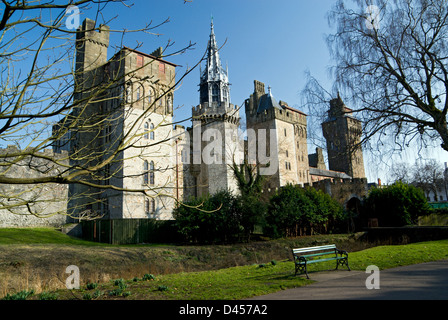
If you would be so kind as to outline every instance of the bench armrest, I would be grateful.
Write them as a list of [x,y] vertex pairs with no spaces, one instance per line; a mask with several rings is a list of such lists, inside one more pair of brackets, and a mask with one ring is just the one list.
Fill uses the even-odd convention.
[[306,258],[299,255],[293,254],[294,260],[296,262],[305,262],[307,261]]
[[345,255],[347,258],[348,256],[348,252],[344,250],[336,249],[338,254],[342,255],[340,256]]

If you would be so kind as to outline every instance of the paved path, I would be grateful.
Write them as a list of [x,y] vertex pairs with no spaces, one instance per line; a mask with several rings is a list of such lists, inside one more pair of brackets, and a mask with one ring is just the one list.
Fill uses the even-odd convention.
[[310,279],[318,281],[310,285],[298,288],[286,290],[272,294],[256,297],[249,300],[365,300],[448,300],[448,260],[439,261],[395,268],[380,271],[379,275],[380,285],[380,289],[366,289],[366,279],[371,275],[361,271],[351,271],[345,270],[322,272],[309,273]]

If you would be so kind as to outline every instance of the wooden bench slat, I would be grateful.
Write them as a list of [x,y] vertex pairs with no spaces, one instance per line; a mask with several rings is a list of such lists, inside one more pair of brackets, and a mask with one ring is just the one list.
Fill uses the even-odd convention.
[[334,245],[325,245],[327,246],[309,247],[305,248],[301,248],[293,249],[294,253],[297,253],[311,251],[325,250],[332,249],[336,249],[336,246]]
[[299,256],[306,258],[316,256],[320,256],[333,254],[334,256],[335,252],[334,250],[330,252],[318,253],[313,254],[301,255]]

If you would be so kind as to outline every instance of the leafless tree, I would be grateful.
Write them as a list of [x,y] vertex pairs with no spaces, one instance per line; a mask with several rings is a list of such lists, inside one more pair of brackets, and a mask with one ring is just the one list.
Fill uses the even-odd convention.
[[[132,6],[123,1],[106,0],[52,1],[33,1],[1,0],[0,21],[0,142],[3,147],[10,145],[0,156],[0,209],[6,209],[14,213],[23,212],[41,217],[43,212],[35,204],[41,202],[45,208],[47,200],[38,196],[44,192],[44,186],[82,184],[92,193],[92,200],[99,198],[93,194],[111,190],[138,193],[151,197],[158,197],[163,191],[148,184],[139,188],[128,188],[115,184],[113,178],[119,177],[123,159],[119,156],[131,148],[142,151],[132,157],[143,158],[150,148],[156,154],[161,145],[172,143],[169,136],[161,137],[156,141],[146,142],[145,137],[165,126],[172,127],[173,123],[162,120],[154,127],[146,128],[143,119],[157,110],[180,83],[200,62],[172,81],[164,88],[152,93],[150,104],[141,115],[135,116],[132,112],[133,99],[146,99],[148,94],[140,93],[137,86],[127,87],[127,81],[152,81],[135,77],[139,70],[125,70],[113,75],[103,72],[97,75],[93,70],[79,72],[75,67],[75,40],[79,34],[79,30],[66,28],[67,10],[75,6],[81,11],[96,10],[96,25],[88,32],[98,32],[116,16],[108,20],[103,13],[106,6],[122,6],[121,9],[132,10]],[[156,25],[150,23],[137,30],[109,30],[124,35],[130,32],[155,35],[157,27],[169,21],[165,20]],[[64,143],[73,143],[76,135],[76,145],[69,153],[56,156],[46,151],[57,141],[64,150]],[[179,50],[173,50],[169,42],[160,52],[161,59],[179,54],[192,47],[191,43]],[[118,133],[116,126],[124,117],[135,117],[134,125]],[[92,105],[107,104],[108,100],[122,102],[100,112],[92,110]],[[13,173],[16,166],[21,166],[34,173],[21,176]],[[14,194],[5,194],[9,186],[20,186]],[[98,142],[91,141],[107,141],[106,148],[94,149]],[[113,60],[119,64],[123,56],[114,56]],[[155,170],[173,170],[167,167]],[[132,95],[132,101],[126,101]],[[81,137],[93,139],[87,141]]]
[[383,152],[389,147],[396,151],[400,151],[418,141],[420,148],[437,143],[448,152],[448,133],[447,122],[448,100],[448,71],[447,67],[448,53],[448,2],[444,0],[398,0],[394,1],[380,0],[356,0],[350,1],[338,0],[328,15],[329,25],[335,28],[335,32],[327,37],[327,42],[334,64],[330,69],[334,82],[334,88],[327,88],[311,75],[303,92],[305,101],[309,108],[310,115],[322,118],[327,116],[324,112],[328,107],[329,101],[339,93],[348,106],[353,110],[353,115],[363,122],[363,141],[366,145],[375,146]]
[[390,170],[389,173],[390,180],[393,182],[400,181],[404,183],[409,183],[412,181],[413,175],[412,169],[410,164],[406,162],[397,162],[392,165]]
[[439,162],[434,159],[429,159],[431,160],[423,162],[421,161],[416,161],[416,162],[412,169],[412,183],[423,190],[429,198],[430,192],[433,192],[435,201],[438,201],[440,197],[439,191],[443,185],[444,175],[443,168]]
[[429,197],[432,191],[435,201],[439,200],[441,196],[448,196],[446,188],[447,186],[447,180],[445,176],[444,169],[441,163],[434,159],[430,159],[428,160],[418,160],[412,165],[405,162],[395,163],[392,167],[389,173],[392,182],[400,181],[405,183],[412,184],[424,191],[427,197]]

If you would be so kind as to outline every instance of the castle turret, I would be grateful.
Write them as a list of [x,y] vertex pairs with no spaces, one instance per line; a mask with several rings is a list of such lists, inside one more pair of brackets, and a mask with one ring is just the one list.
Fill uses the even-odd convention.
[[365,174],[361,144],[362,126],[361,122],[352,115],[352,110],[347,107],[338,94],[338,97],[330,101],[330,108],[328,112],[328,119],[322,125],[324,136],[327,142],[328,161],[330,170],[343,172],[353,178],[365,178]]
[[83,71],[87,71],[95,69],[107,62],[107,49],[109,45],[109,38],[110,28],[105,25],[95,26],[95,21],[86,18],[78,31],[76,37],[76,70],[82,69]]
[[207,50],[207,60],[204,69],[200,70],[199,96],[200,104],[192,109],[193,121],[193,139],[200,139],[194,141],[201,141],[201,164],[190,165],[189,174],[193,177],[189,180],[194,181],[195,187],[188,190],[192,190],[191,195],[213,194],[222,190],[231,190],[238,192],[237,184],[233,173],[229,166],[233,160],[238,161],[240,154],[240,148],[238,136],[239,116],[239,111],[230,101],[230,86],[228,78],[228,70],[222,67],[212,21]]

